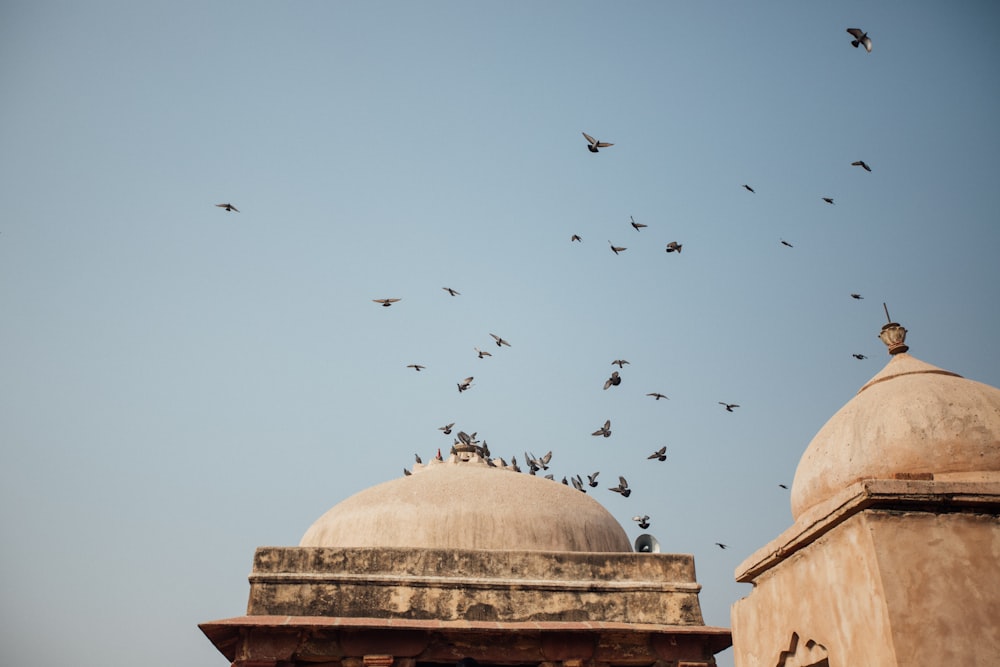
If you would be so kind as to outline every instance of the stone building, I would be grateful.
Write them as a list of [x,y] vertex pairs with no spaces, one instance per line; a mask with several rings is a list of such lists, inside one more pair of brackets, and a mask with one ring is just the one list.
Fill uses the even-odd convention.
[[734,604],[731,615],[736,667],[883,666],[1000,665],[1000,390],[925,363],[907,354],[904,328],[890,322],[881,332],[892,356],[888,364],[823,426],[801,457],[790,496],[795,524],[739,565],[736,580],[754,585],[750,595]]
[[362,491],[332,508],[309,528],[298,547],[260,547],[254,556],[247,615],[200,624],[201,629],[234,667],[416,667],[463,664],[616,667],[620,666],[705,667],[715,664],[714,655],[731,645],[729,629],[704,626],[692,556],[635,551],[619,523],[592,497],[568,486],[492,464],[476,441],[465,435],[448,459],[417,466],[412,474]]

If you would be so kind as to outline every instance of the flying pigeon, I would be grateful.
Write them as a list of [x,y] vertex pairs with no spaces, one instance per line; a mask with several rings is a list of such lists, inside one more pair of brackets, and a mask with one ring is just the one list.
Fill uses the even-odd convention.
[[636,231],[640,231],[640,229],[648,226],[647,224],[641,223],[636,222],[632,216],[630,216],[631,224],[636,230]]
[[632,520],[637,522],[640,529],[647,529],[650,525],[649,520],[650,516],[646,515],[636,516],[632,517]]
[[442,287],[442,289],[446,291],[452,296],[460,295],[460,293],[453,289],[449,287]]
[[651,460],[655,459],[661,462],[667,460],[666,451],[667,447],[664,446],[657,450],[647,457],[647,460]]
[[858,360],[862,360],[867,359],[866,355],[862,354],[858,354],[856,353],[851,355]]
[[379,303],[384,307],[389,307],[394,303],[402,300],[398,298],[387,298],[385,299],[373,299],[374,302]]
[[472,376],[466,378],[457,384],[459,393],[463,392],[469,389],[473,385],[471,385],[473,378]]
[[483,358],[487,356],[492,356],[491,352],[481,350],[477,347],[474,347],[475,351],[477,352],[478,358],[482,359]]
[[788,486],[782,483],[777,484],[780,488],[788,490],[789,488]]
[[577,490],[586,493],[586,489],[584,487],[582,480],[579,475],[577,475],[571,479],[572,486]]
[[734,412],[734,408],[736,408],[741,407],[737,404],[729,404],[724,402],[720,402],[718,403],[724,406],[725,406],[726,411],[729,412]]
[[755,190],[750,186],[746,184],[743,184],[742,187],[746,189],[748,191],[752,193],[755,193]]
[[510,346],[510,343],[505,340],[499,336],[498,336],[490,332],[490,336],[494,338],[498,347],[500,347],[503,345]]
[[794,247],[793,246],[792,244],[788,242],[783,239],[781,239],[780,242],[781,244],[790,248]]
[[862,45],[869,54],[872,50],[872,43],[866,32],[856,28],[849,28],[845,30],[855,38],[851,42],[852,46],[856,48]]
[[621,379],[618,371],[614,371],[608,379],[604,384],[604,389],[607,390],[611,386],[617,386],[621,384]]
[[582,242],[582,238],[578,235],[574,233],[571,237],[571,242]]
[[588,474],[588,485],[593,488],[597,487],[598,483],[597,478],[600,473],[599,471],[592,474]]
[[451,434],[454,423],[450,423],[444,426],[438,428],[440,429],[438,430],[442,430],[445,435]]
[[220,203],[215,206],[222,208],[228,212],[240,212],[235,206],[230,203]]
[[611,247],[611,250],[618,256],[619,252],[627,250],[627,248],[626,247],[622,247],[616,246],[608,240]]
[[628,488],[628,484],[627,480],[623,477],[619,475],[619,485],[616,487],[610,487],[609,490],[620,494],[624,497],[628,497],[631,493],[631,489]]
[[652,393],[647,393],[647,396],[651,396],[655,398],[655,400],[665,399],[669,400],[669,397],[658,392],[650,392]]
[[853,299],[860,300],[864,298],[863,296],[857,293],[851,293],[850,295]]
[[410,364],[406,367],[408,368],[412,368],[416,371],[418,372],[427,367],[417,364]]
[[728,548],[728,545],[721,543],[716,542],[715,545],[724,550]]
[[873,170],[862,160],[858,160],[860,161],[851,162],[852,166],[859,166],[866,170],[866,171],[870,172]]
[[588,149],[590,152],[595,153],[599,152],[598,148],[603,148],[615,145],[611,143],[598,141],[589,135],[584,132],[583,135],[587,140],[589,142]]
[[833,205],[835,203],[834,202],[833,198],[827,197],[822,197],[822,200],[829,204]]
[[631,363],[629,361],[622,359],[618,359],[611,362],[613,366],[618,364],[619,368],[623,368],[623,365]]
[[611,424],[610,420],[606,420],[603,426],[596,431],[591,434],[594,436],[602,436],[606,438],[610,437],[611,433]]
[[677,252],[678,254],[681,253],[682,245],[675,241],[672,241],[667,244],[665,251],[668,253]]

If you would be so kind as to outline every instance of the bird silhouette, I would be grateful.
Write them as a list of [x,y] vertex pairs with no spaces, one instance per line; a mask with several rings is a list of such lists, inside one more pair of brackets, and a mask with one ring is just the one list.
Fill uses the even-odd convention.
[[866,355],[862,354],[858,354],[856,353],[851,355],[858,360],[862,360],[867,359]]
[[781,244],[790,248],[794,247],[792,244],[783,239],[779,239]]
[[617,255],[622,251],[624,251],[628,249],[624,247],[615,246],[609,239],[609,243],[612,251]]
[[667,460],[666,451],[667,447],[665,445],[659,449],[655,451],[647,457],[647,460],[651,460],[655,459],[661,462]]
[[403,472],[404,476],[411,476],[412,474],[410,470],[405,468],[404,467]]
[[609,378],[605,381],[604,385],[604,389],[607,390],[611,386],[617,386],[621,384],[621,379],[618,371],[614,371]]
[[834,202],[833,198],[827,197],[822,197],[822,200],[827,203],[832,205],[835,203]]
[[857,160],[859,161],[851,162],[852,166],[859,166],[861,167],[868,172],[870,172],[873,170],[862,160]]
[[724,550],[728,548],[728,545],[721,543],[716,542],[715,545]]
[[619,368],[623,368],[623,365],[631,363],[629,361],[622,359],[618,359],[611,362],[613,366],[618,364]]
[[780,488],[788,490],[789,488],[788,486],[782,483],[777,484]]
[[630,224],[637,230],[635,231],[640,231],[640,229],[648,226],[647,224],[641,223],[636,222],[632,216],[630,216],[631,223]]
[[738,404],[731,404],[723,402],[718,403],[724,406],[725,406],[726,411],[729,412],[734,412],[734,409],[740,407]]
[[400,298],[387,298],[385,299],[373,299],[374,302],[379,303],[384,307],[389,307],[393,304],[401,300]]
[[406,367],[408,368],[412,368],[416,371],[418,372],[427,367],[417,364],[410,364]]
[[601,472],[597,471],[592,474],[588,474],[588,485],[593,488],[598,486],[597,478],[600,473]]
[[588,150],[593,153],[599,152],[598,148],[603,148],[613,146],[614,144],[606,142],[602,142],[595,139],[586,133],[584,131],[583,135],[588,142]]
[[651,396],[655,398],[655,400],[665,399],[669,400],[669,397],[658,392],[651,392],[646,394],[647,396]]
[[611,433],[611,424],[610,420],[606,420],[603,426],[596,431],[591,434],[594,436],[602,436],[606,438],[610,437]]
[[852,46],[856,48],[862,45],[869,54],[872,50],[872,43],[866,32],[856,28],[849,28],[845,30],[855,38],[851,42]]
[[574,233],[571,237],[571,242],[582,242],[582,238],[578,235]]
[[667,244],[665,251],[668,253],[677,252],[678,254],[681,253],[682,245],[675,241],[672,241]]
[[472,385],[472,380],[475,379],[471,376],[457,383],[459,394],[469,389]]
[[450,294],[448,295],[455,296],[460,295],[460,293],[453,289],[449,287],[443,287],[441,288]]
[[851,293],[850,295],[853,299],[860,300],[864,298],[863,296],[858,293]]
[[755,193],[755,190],[750,186],[746,184],[743,184],[742,187],[746,189],[748,191],[752,193]]
[[230,203],[220,203],[215,206],[222,208],[228,212],[240,212],[235,206]]
[[610,487],[609,490],[618,493],[627,498],[631,493],[631,489],[628,488],[628,484],[627,480],[623,477],[619,475],[619,485],[616,487]]
[[572,476],[571,481],[572,485],[575,489],[584,493],[587,492],[583,484],[581,477],[577,475],[573,477]]
[[422,464],[422,460],[419,454],[415,453],[415,462],[418,464]]
[[482,358],[493,355],[490,352],[481,350],[477,347],[474,347],[475,351],[477,352],[478,358],[482,359]]
[[445,435],[451,434],[454,423],[450,423],[444,426],[438,428],[440,429],[438,430],[442,430]]
[[633,521],[637,522],[640,529],[646,529],[650,527],[649,518],[651,518],[647,515],[637,516],[632,517]]
[[490,336],[493,337],[496,343],[497,347],[506,346],[510,346],[510,343],[499,336],[498,336],[490,332]]

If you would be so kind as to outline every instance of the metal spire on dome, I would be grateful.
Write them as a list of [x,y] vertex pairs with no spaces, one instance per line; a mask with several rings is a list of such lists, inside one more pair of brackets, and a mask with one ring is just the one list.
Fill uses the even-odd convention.
[[885,303],[882,304],[887,317],[888,323],[882,327],[879,337],[887,347],[890,355],[894,355],[907,352],[909,348],[905,343],[907,331],[904,327],[899,324],[892,321]]

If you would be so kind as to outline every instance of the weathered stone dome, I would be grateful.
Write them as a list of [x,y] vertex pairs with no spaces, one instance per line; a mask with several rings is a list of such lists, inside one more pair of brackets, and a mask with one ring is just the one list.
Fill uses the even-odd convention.
[[499,467],[488,466],[482,459],[462,460],[453,456],[447,461],[436,461],[415,468],[412,475],[385,482],[360,492],[336,505],[317,520],[307,531],[300,542],[301,547],[401,547],[439,549],[464,549],[587,552],[632,552],[632,546],[623,528],[604,507],[590,496],[564,484]]
[[898,354],[823,426],[808,446],[798,465],[791,493],[792,514],[796,518],[854,482],[864,479],[928,479],[981,480],[1000,477],[1000,389],[967,379],[919,360],[905,353]]

